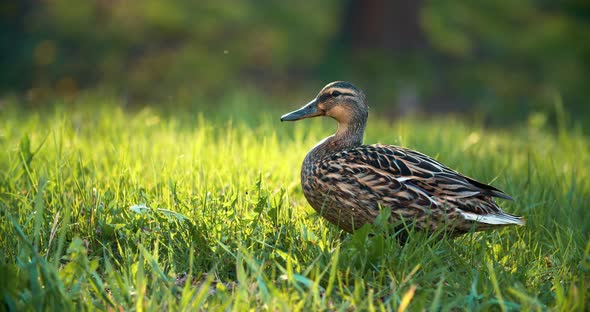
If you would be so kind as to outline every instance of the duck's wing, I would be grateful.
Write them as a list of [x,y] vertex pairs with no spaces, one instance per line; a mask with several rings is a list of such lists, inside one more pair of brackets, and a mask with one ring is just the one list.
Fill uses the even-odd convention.
[[411,181],[415,183],[433,196],[438,197],[466,198],[481,195],[513,200],[513,198],[496,188],[463,175],[428,156],[413,150],[389,145],[378,145],[373,145],[363,146],[359,148],[360,154],[365,155],[363,161],[370,165],[383,169],[395,175],[398,180],[407,181]]

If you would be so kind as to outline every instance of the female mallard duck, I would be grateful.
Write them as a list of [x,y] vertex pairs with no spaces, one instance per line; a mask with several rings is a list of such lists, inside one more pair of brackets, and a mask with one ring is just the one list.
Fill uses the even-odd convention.
[[310,205],[321,215],[347,232],[352,232],[367,223],[372,223],[379,214],[381,208],[391,208],[391,222],[411,221],[419,229],[433,232],[442,228],[453,236],[473,231],[486,230],[508,225],[524,225],[523,219],[505,212],[494,202],[494,197],[512,200],[510,196],[495,188],[465,176],[421,153],[405,148],[389,145],[362,145],[368,114],[368,107],[363,92],[350,83],[338,81],[326,85],[311,102],[297,110],[282,116],[280,121],[290,121],[319,116],[330,116],[338,122],[338,128],[335,134],[324,139],[313,148],[304,159],[301,171],[301,180],[303,192]]

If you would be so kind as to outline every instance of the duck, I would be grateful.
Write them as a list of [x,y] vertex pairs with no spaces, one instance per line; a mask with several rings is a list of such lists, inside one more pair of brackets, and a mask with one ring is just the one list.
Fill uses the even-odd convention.
[[336,133],[322,140],[310,150],[304,158],[300,173],[302,190],[307,201],[319,215],[346,232],[353,233],[366,224],[373,224],[384,208],[389,210],[387,224],[396,224],[407,230],[408,226],[427,233],[442,233],[454,237],[471,232],[495,229],[511,225],[525,225],[524,217],[507,213],[498,206],[495,199],[514,200],[510,196],[497,188],[461,174],[429,156],[404,147],[380,144],[364,145],[363,140],[368,117],[368,106],[365,94],[350,82],[335,81],[322,88],[315,98],[301,108],[281,116],[280,121],[294,121],[315,117],[330,117],[338,122]]

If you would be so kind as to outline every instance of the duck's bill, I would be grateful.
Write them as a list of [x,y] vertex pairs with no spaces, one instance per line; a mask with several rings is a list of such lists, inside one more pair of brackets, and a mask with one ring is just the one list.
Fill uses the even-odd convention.
[[298,120],[317,116],[322,115],[322,111],[318,110],[316,98],[303,107],[299,109],[281,116],[281,121],[294,121]]

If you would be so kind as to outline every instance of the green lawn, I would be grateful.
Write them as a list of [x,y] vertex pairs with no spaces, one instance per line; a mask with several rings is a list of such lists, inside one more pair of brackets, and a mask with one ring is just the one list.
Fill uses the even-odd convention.
[[336,129],[332,120],[307,120],[294,123],[279,123],[279,115],[297,106],[259,110],[242,105],[218,115],[188,112],[164,113],[149,109],[128,113],[107,102],[96,100],[94,109],[47,109],[42,112],[30,112],[6,106],[0,110],[0,285],[4,309],[24,310],[196,310],[375,310],[543,310],[582,311],[590,309],[590,143],[577,132],[563,129],[554,135],[532,124],[509,130],[484,129],[455,119],[384,122],[371,117],[365,141],[402,145],[417,149],[478,180],[491,183],[515,198],[514,202],[500,201],[506,211],[525,216],[527,225],[440,241],[415,232],[403,248],[386,236],[385,226],[366,227],[350,236],[318,217],[304,199],[299,183],[300,163],[310,147]]

